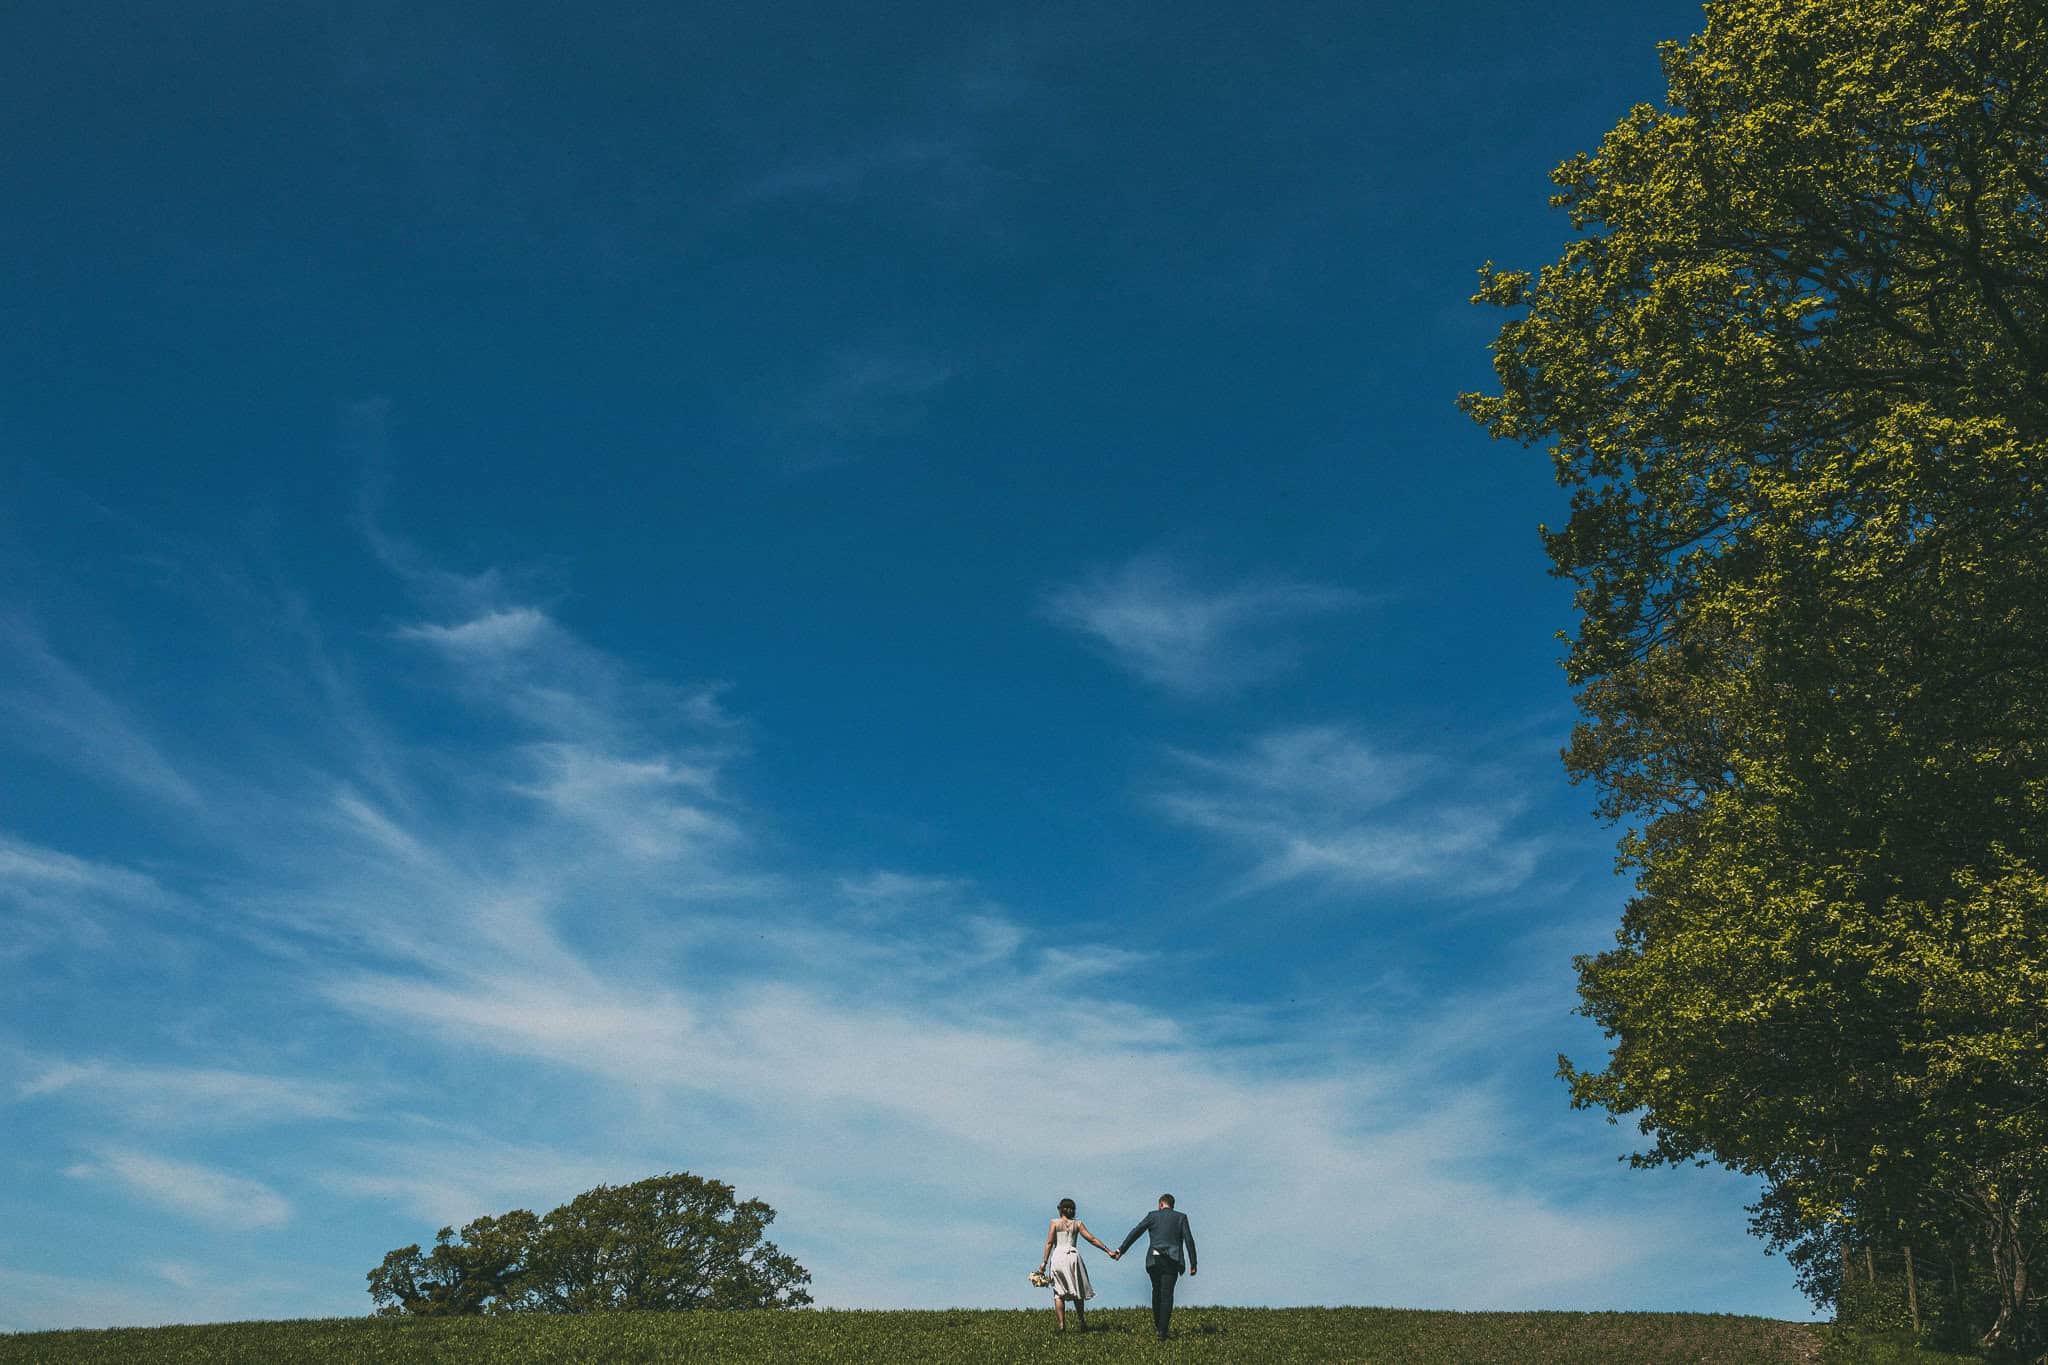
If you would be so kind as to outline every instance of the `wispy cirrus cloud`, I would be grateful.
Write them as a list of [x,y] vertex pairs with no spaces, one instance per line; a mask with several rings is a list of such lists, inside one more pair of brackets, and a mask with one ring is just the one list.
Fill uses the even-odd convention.
[[321,1174],[317,1183],[338,1195],[397,1209],[431,1226],[460,1225],[483,1212],[502,1213],[518,1206],[544,1212],[569,1196],[601,1183],[620,1183],[643,1177],[648,1170],[618,1160],[615,1153],[593,1156],[587,1143],[574,1150],[518,1141],[471,1126],[443,1126],[363,1139],[349,1145],[347,1165]]
[[[361,1074],[393,1073],[390,1085],[337,1080],[328,1057],[249,1027],[231,1068],[206,1049],[143,1065],[110,1038],[89,1057],[30,1066],[10,1108],[92,1155],[69,1168],[75,1178],[214,1229],[283,1226],[295,1208],[267,1179],[104,1137],[113,1108],[160,1109],[168,1131],[257,1130],[289,1123],[293,1142],[264,1161],[268,1178],[330,1192],[323,1218],[352,1218],[374,1244],[397,1245],[461,1217],[557,1202],[592,1184],[687,1167],[733,1180],[784,1210],[777,1239],[814,1270],[822,1303],[864,1307],[1013,1302],[1016,1285],[985,1247],[1068,1192],[1112,1222],[1170,1183],[1225,1242],[1274,1224],[1345,1227],[1345,1260],[1315,1237],[1287,1241],[1234,1268],[1222,1297],[1249,1302],[1345,1301],[1472,1306],[1603,1306],[1622,1267],[1653,1264],[1670,1235],[1664,1213],[1569,1206],[1498,1154],[1539,1134],[1468,1062],[1400,1041],[1429,1024],[1390,1018],[1368,1052],[1323,1027],[1313,1048],[1279,1048],[1256,1003],[1231,1009],[1227,1031],[1184,998],[1186,964],[1168,950],[1124,946],[1130,930],[1006,906],[952,869],[815,865],[771,836],[773,818],[725,795],[746,731],[711,690],[646,678],[498,579],[460,603],[422,575],[426,614],[370,644],[445,667],[399,669],[430,714],[460,713],[461,725],[423,738],[378,718],[390,771],[407,774],[408,802],[330,780],[271,784],[275,809],[237,835],[205,893],[208,933],[248,943],[232,975],[207,976],[203,998],[155,999],[139,1039],[200,1038],[295,1001],[294,1034],[341,1037]],[[1170,814],[1249,848],[1265,876],[1333,876],[1280,834],[1302,825],[1333,850],[1361,828],[1421,821],[1408,803],[1457,783],[1422,758],[1384,754],[1336,732],[1276,734],[1240,753],[1176,758]],[[112,870],[28,849],[23,874],[145,890]],[[1492,1009],[1482,995],[1466,1004],[1492,1046],[1531,1029],[1519,1000]],[[1347,876],[1416,877],[1352,853]],[[1472,866],[1505,868],[1511,840],[1465,857]],[[198,1253],[165,1247],[161,1255],[205,1273]],[[1458,855],[1442,846],[1417,865],[1441,871]]]
[[0,614],[0,717],[13,729],[19,742],[51,758],[91,774],[98,782],[192,811],[206,804],[198,788],[163,752],[127,710],[51,649],[41,632],[21,617]]
[[582,745],[561,742],[535,746],[529,752],[536,766],[535,779],[514,789],[545,804],[559,816],[601,833],[623,854],[637,860],[672,861],[695,849],[708,853],[739,843],[745,835],[734,819],[717,809],[716,765],[663,752],[622,758]]
[[932,181],[936,192],[971,182],[981,174],[979,158],[971,140],[956,132],[895,133],[788,161],[740,186],[728,199],[733,207],[764,206],[797,199],[853,195],[885,183]]
[[[830,1005],[811,988],[765,993],[692,1018],[664,1001],[576,1001],[495,981],[490,1000],[382,991],[359,1001],[367,1013],[490,1041],[513,1057],[633,1087],[640,1121],[622,1123],[601,1160],[585,1145],[515,1153],[494,1178],[479,1178],[473,1158],[497,1149],[485,1135],[442,1134],[387,1143],[332,1179],[340,1187],[408,1209],[422,1225],[546,1198],[643,1168],[678,1142],[787,1211],[777,1237],[818,1271],[821,1301],[844,1306],[1008,1302],[999,1256],[933,1257],[932,1229],[982,1228],[985,1243],[1014,1233],[1019,1193],[1029,1209],[1075,1187],[1097,1225],[1139,1214],[1153,1189],[1168,1178],[1224,1249],[1255,1227],[1332,1217],[1350,1231],[1337,1279],[1329,1276],[1329,1248],[1287,1241],[1230,1264],[1225,1301],[1343,1301],[1367,1285],[1375,1303],[1499,1305],[1599,1301],[1598,1280],[1654,1250],[1671,1229],[1613,1214],[1563,1209],[1540,1189],[1486,1172],[1522,1136],[1488,1087],[1431,1083],[1405,1064],[1291,1078],[1267,1074],[1252,1056],[1235,1062],[1167,1027],[1148,1011],[1092,1016],[1087,1049],[1034,1027],[1014,1001],[988,1002],[973,1018],[946,1020],[898,999]],[[875,1261],[905,1269],[871,1284]],[[905,1151],[918,1153],[914,1173],[895,1166]]]
[[165,892],[152,877],[109,863],[97,862],[0,835],[0,895],[31,895],[40,893],[107,897],[132,902],[160,902]]
[[921,426],[960,371],[957,363],[924,349],[877,342],[840,348],[828,355],[814,372],[793,384],[775,409],[761,416],[769,457],[791,473],[803,473],[850,463]]
[[0,963],[27,957],[66,943],[99,948],[109,940],[109,924],[120,906],[151,913],[170,904],[174,898],[152,877],[114,864],[90,860],[0,834],[0,910]]
[[270,1075],[212,1066],[153,1066],[96,1059],[81,1061],[40,1061],[13,1088],[17,1102],[58,1100],[86,1106],[106,1114],[123,1126],[148,1130],[194,1127],[246,1128],[254,1125],[344,1119],[359,1112],[366,1098],[355,1085],[323,1078]]
[[739,747],[745,731],[720,705],[721,684],[678,687],[639,676],[606,653],[588,646],[538,604],[506,601],[497,575],[489,575],[452,620],[410,622],[395,629],[395,638],[422,647],[445,666],[452,684],[481,709],[524,725],[541,738],[587,745],[633,746],[660,732],[687,731],[702,745],[714,745],[722,755]]
[[532,645],[552,624],[545,613],[530,605],[484,611],[475,617],[449,624],[419,623],[400,628],[399,637],[422,641],[451,654],[467,657],[494,657],[514,654]]
[[199,1222],[241,1229],[264,1229],[286,1224],[294,1214],[290,1203],[264,1182],[202,1164],[174,1159],[128,1147],[103,1146],[96,1148],[94,1161],[74,1164],[65,1174],[80,1180],[109,1180],[152,1204]]
[[1366,599],[1345,588],[1273,578],[1253,580],[1226,586],[1202,586],[1170,557],[1150,553],[1046,593],[1041,608],[1047,619],[1085,635],[1114,662],[1147,683],[1190,697],[1227,694],[1288,671],[1300,656],[1297,627],[1314,618],[1356,608]]
[[[100,1265],[92,1275],[62,1275],[23,1270],[0,1263],[0,1332],[41,1330],[54,1325],[91,1324],[150,1325],[185,1322],[249,1321],[274,1313],[277,1304],[303,1292],[304,1285],[276,1274],[221,1274],[217,1269],[172,1259]],[[325,1316],[358,1309],[354,1300],[331,1294],[324,1299]]]
[[1178,752],[1172,755],[1175,772],[1151,793],[1154,806],[1172,820],[1216,836],[1254,859],[1243,889],[1300,881],[1357,889],[1400,888],[1444,895],[1479,896],[1509,892],[1534,874],[1545,848],[1544,840],[1518,827],[1526,805],[1498,773],[1436,757],[1373,747],[1342,726],[1276,730],[1261,736],[1237,752],[1218,755]]
[[[1076,1174],[1046,1146],[1089,1152],[1088,1182],[1100,1189],[1149,1188],[1170,1168],[1218,1226],[1336,1207],[1391,1251],[1375,1269],[1382,1301],[1442,1302],[1451,1267],[1469,1277],[1471,1245],[1505,1247],[1487,1272],[1486,1302],[1530,1302],[1647,1251],[1640,1226],[1555,1206],[1540,1191],[1468,1169],[1513,1121],[1486,1086],[1447,1085],[1437,1066],[1322,1065],[1275,1075],[1259,1046],[1223,1046],[1152,1003],[1137,981],[1162,969],[1160,956],[1064,935],[1053,942],[959,875],[891,869],[766,879],[742,903],[680,899],[675,890],[711,865],[744,877],[754,853],[745,811],[724,809],[729,841],[653,840],[644,859],[608,857],[602,904],[584,898],[578,877],[596,858],[645,834],[643,801],[716,802],[724,762],[615,750],[592,754],[557,740],[513,752],[545,758],[546,780],[501,760],[482,765],[536,800],[493,875],[523,889],[516,907],[484,885],[422,881],[400,861],[385,869],[393,888],[351,886],[354,902],[404,904],[410,918],[371,928],[372,939],[403,938],[387,968],[336,962],[313,978],[320,997],[367,1029],[437,1053],[486,1058],[544,1092],[568,1088],[611,1134],[594,1147],[561,1130],[550,1154],[527,1148],[506,1157],[500,1178],[449,1181],[452,1154],[492,1141],[448,1133],[392,1138],[324,1176],[331,1188],[390,1203],[430,1222],[573,1193],[579,1182],[633,1178],[674,1148],[785,1203],[783,1241],[817,1270],[825,1303],[999,1301],[1006,1290],[980,1266],[946,1266],[872,1285],[858,1268],[902,1221],[1002,1225],[1011,1187],[1065,1187]],[[1302,803],[1371,786],[1386,804],[1433,779],[1421,762],[1297,737],[1234,759],[1186,761],[1208,780]],[[1277,1252],[1233,1281],[1233,1296],[1290,1302],[1315,1276],[1313,1249]],[[583,661],[568,674],[600,681],[607,712],[638,692],[553,620],[518,647]],[[431,825],[408,831],[440,867],[462,863]],[[530,714],[516,687],[473,693],[478,703]],[[641,728],[615,713],[586,729],[614,741]],[[1064,1032],[1082,998],[1091,1041],[1077,1050]],[[413,931],[420,919],[466,928],[428,944]],[[1414,1194],[1404,1202],[1344,1195],[1392,1183]],[[882,1254],[916,1264],[922,1233]],[[915,1177],[891,1171],[903,1150],[920,1153]],[[560,677],[561,660],[530,659],[521,667]]]
[[957,61],[922,74],[923,109],[852,131],[833,124],[824,139],[802,138],[773,164],[744,179],[726,196],[725,207],[743,212],[873,197],[918,214],[948,219],[981,204],[1004,180],[998,149],[1003,125],[1028,109],[1045,88],[1032,74],[1038,43],[1014,32],[986,36],[975,51],[957,54]]
[[841,875],[836,887],[850,904],[864,908],[891,910],[913,905],[949,904],[968,891],[971,885],[966,879],[906,873],[889,869],[877,869],[866,873]]

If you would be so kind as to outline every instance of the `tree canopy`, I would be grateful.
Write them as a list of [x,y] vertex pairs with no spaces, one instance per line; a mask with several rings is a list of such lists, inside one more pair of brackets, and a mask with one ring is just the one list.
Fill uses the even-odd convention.
[[732,1185],[683,1173],[670,1173],[622,1186],[597,1186],[540,1218],[526,1209],[474,1220],[460,1230],[442,1227],[430,1252],[416,1244],[392,1250],[366,1278],[380,1314],[422,1316],[481,1313],[790,1308],[808,1305],[810,1273],[763,1236],[777,1214],[762,1200],[739,1201]]
[[368,1276],[370,1293],[386,1315],[443,1316],[480,1313],[498,1308],[519,1297],[515,1282],[522,1274],[539,1230],[539,1220],[529,1211],[515,1210],[499,1218],[483,1216],[463,1226],[457,1241],[454,1227],[440,1228],[432,1251],[423,1253],[417,1244],[394,1250]]
[[2041,0],[1716,0],[1699,37],[1663,48],[1667,104],[1637,106],[1599,145],[1553,173],[1576,235],[1559,259],[1535,272],[1484,267],[1478,300],[1515,311],[1492,348],[1501,390],[1461,401],[1495,436],[1548,447],[1572,510],[1565,526],[1542,531],[1554,572],[1574,583],[1577,620],[1564,663],[1583,715],[1564,757],[1574,779],[1592,781],[1637,885],[1611,950],[1578,960],[1582,1006],[1614,1044],[1600,1070],[1559,1062],[1576,1103],[1637,1116],[1650,1144],[1638,1163],[1712,1159],[1768,1180],[1758,1226],[1778,1243],[1851,1237],[1939,1247],[1995,1286],[1979,1325],[1990,1340],[2032,1342],[2048,1330],[2029,1270],[2048,1247],[2048,506],[2048,5]]

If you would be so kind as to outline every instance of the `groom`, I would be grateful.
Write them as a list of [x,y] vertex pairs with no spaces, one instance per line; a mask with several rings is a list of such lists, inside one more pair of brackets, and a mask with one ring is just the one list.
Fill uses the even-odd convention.
[[1184,1267],[1191,1278],[1196,1272],[1196,1248],[1187,1216],[1176,1211],[1172,1194],[1161,1194],[1156,1210],[1145,1215],[1126,1237],[1111,1258],[1119,1260],[1142,1233],[1150,1237],[1146,1266],[1153,1288],[1153,1309],[1157,1338],[1167,1340],[1176,1280]]

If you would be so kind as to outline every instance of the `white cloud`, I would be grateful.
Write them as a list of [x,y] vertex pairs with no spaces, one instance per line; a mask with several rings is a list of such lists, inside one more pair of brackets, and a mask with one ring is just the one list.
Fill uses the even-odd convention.
[[533,607],[516,607],[507,609],[487,611],[470,619],[450,625],[423,623],[400,628],[399,637],[420,641],[455,654],[500,654],[517,652],[534,644],[553,624],[545,613]]
[[281,1226],[292,1218],[292,1206],[280,1195],[260,1181],[196,1163],[171,1159],[129,1148],[99,1147],[95,1162],[72,1165],[65,1174],[82,1180],[111,1180],[147,1202],[196,1221],[230,1228],[259,1229]]
[[1224,588],[1198,587],[1171,559],[1150,554],[1047,594],[1043,606],[1048,619],[1089,636],[1118,664],[1146,682],[1177,693],[1195,696],[1226,694],[1287,671],[1299,656],[1293,628],[1308,619],[1358,606],[1363,598],[1343,588],[1279,580],[1254,581]]
[[[1450,1080],[1450,1045],[1412,1046],[1435,1029],[1427,1019],[1374,1040],[1377,1060],[1324,1031],[1325,1045],[1276,1070],[1266,1050],[1220,1043],[1222,1025],[1159,1007],[1155,957],[1113,947],[1041,947],[1014,917],[974,900],[962,879],[883,871],[840,879],[843,900],[912,918],[902,934],[864,919],[846,932],[793,904],[694,931],[699,951],[742,939],[761,954],[740,971],[698,972],[687,954],[664,974],[601,966],[555,944],[547,971],[476,950],[430,974],[339,972],[322,990],[365,1024],[468,1056],[496,1052],[538,1092],[605,1096],[607,1103],[567,1129],[587,1142],[515,1149],[480,1135],[384,1143],[327,1179],[334,1189],[400,1205],[435,1226],[518,1205],[544,1208],[589,1185],[686,1165],[717,1172],[785,1209],[778,1237],[818,1272],[821,1301],[850,1306],[1010,1301],[1014,1289],[991,1265],[956,1258],[926,1266],[933,1242],[972,1227],[983,1261],[1003,1228],[1028,1241],[1036,1208],[1020,1219],[1017,1202],[1084,1187],[1112,1225],[1170,1182],[1221,1240],[1211,1254],[1226,1301],[1283,1302],[1368,1296],[1376,1302],[1471,1306],[1605,1305],[1604,1277],[1653,1251],[1666,1229],[1620,1213],[1566,1208],[1498,1163],[1525,1123],[1488,1086]],[[1371,776],[1390,801],[1419,779],[1413,764],[1295,740],[1278,740],[1244,760],[1247,785],[1331,792]],[[1313,1237],[1239,1260],[1230,1244],[1274,1224],[1321,1226],[1333,1218],[1349,1229],[1341,1264]],[[1460,1027],[1491,1045],[1529,1025],[1527,1000],[1460,1000]],[[875,1264],[923,1269],[876,1274]]]
[[1341,726],[1309,726],[1270,732],[1259,737],[1240,754],[1217,758],[1182,752],[1177,756],[1187,768],[1237,790],[1265,793],[1286,801],[1338,806],[1353,810],[1379,808],[1412,792],[1431,772],[1434,765],[1415,755],[1390,753],[1367,746]]
[[306,599],[290,591],[282,593],[280,626],[286,635],[299,641],[304,666],[327,722],[344,753],[344,761],[384,798],[402,806],[408,802],[407,782],[403,767],[403,750],[381,718],[376,715],[364,697],[355,678],[330,649]]
[[575,978],[516,974],[514,967],[505,966],[454,980],[356,973],[338,976],[324,984],[323,993],[339,1005],[370,1020],[436,1035],[451,1046],[479,1047],[596,1072],[614,1080],[641,1083],[656,1075],[666,1083],[687,1084],[694,1068],[715,1061],[691,1008],[673,994],[634,996],[583,971]]
[[1418,755],[1377,750],[1340,727],[1310,727],[1269,733],[1241,752],[1221,757],[1177,753],[1178,773],[1152,795],[1156,807],[1171,819],[1217,836],[1255,858],[1248,889],[1301,879],[1354,887],[1403,887],[1442,894],[1483,895],[1511,891],[1533,875],[1546,845],[1518,828],[1524,804],[1496,774]]
[[834,197],[856,193],[878,182],[935,177],[942,181],[958,181],[973,177],[980,168],[971,146],[958,135],[931,136],[905,135],[880,137],[873,142],[790,162],[761,176],[737,190],[730,200],[736,207],[823,196]]
[[828,357],[819,373],[794,389],[766,421],[775,458],[791,472],[800,473],[851,462],[880,442],[906,434],[923,423],[942,392],[958,375],[958,365],[928,352],[882,344],[844,348]]
[[[716,787],[716,762],[690,762],[662,754],[625,759],[583,745],[557,743],[535,747],[530,751],[541,771],[538,780],[515,789],[544,803],[564,817],[599,833],[614,847],[635,860],[672,861],[694,852],[708,853],[739,841],[741,833],[734,821],[708,807]],[[677,792],[691,793],[696,800],[676,800]]]
[[205,803],[196,785],[175,767],[122,706],[108,697],[49,647],[39,632],[21,618],[0,615],[0,718],[17,743],[77,769],[99,781],[190,812],[202,811]]
[[67,1328],[245,1321],[276,1316],[276,1305],[286,1301],[303,1306],[308,1315],[333,1316],[359,1311],[360,1287],[351,1285],[352,1295],[306,1295],[306,1285],[272,1276],[224,1276],[182,1261],[167,1260],[136,1267],[164,1283],[151,1283],[144,1275],[124,1274],[114,1266],[98,1277],[60,1275],[17,1269],[0,1263],[0,1332],[55,1330]]
[[95,862],[0,835],[0,895],[9,889],[22,893],[84,894],[140,903],[159,903],[165,898],[161,889],[152,878],[114,865]]
[[[818,1272],[821,1301],[850,1307],[1012,1301],[1004,1239],[1025,1256],[1054,1197],[1077,1192],[1099,1232],[1114,1238],[1168,1184],[1196,1219],[1211,1279],[1191,1286],[1228,1302],[1346,1301],[1461,1307],[1612,1305],[1608,1276],[1657,1253],[1672,1227],[1616,1211],[1560,1208],[1538,1182],[1502,1177],[1501,1158],[1532,1137],[1501,1096],[1402,1064],[1294,1079],[1235,1064],[1176,1030],[1127,1029],[1118,1017],[1056,1000],[1034,1013],[1003,999],[975,1019],[947,1021],[899,1004],[831,1004],[808,990],[764,991],[695,1019],[674,1001],[569,1000],[542,984],[496,981],[477,993],[386,987],[357,1001],[371,1013],[572,1070],[635,1092],[640,1125],[596,1123],[597,1151],[504,1153],[488,1138],[382,1146],[336,1187],[397,1202],[433,1224],[558,1200],[599,1179],[618,1180],[663,1167],[662,1151],[683,1151],[785,1211],[777,1237]],[[871,1283],[873,1266],[924,1266],[940,1238],[972,1227],[975,1252]],[[1318,1237],[1272,1238],[1270,1228],[1345,1229],[1337,1247]]]
[[390,817],[355,792],[342,790],[334,796],[335,809],[355,832],[365,835],[378,847],[408,862],[425,863],[431,861],[431,855],[417,840]]
[[152,1129],[170,1127],[243,1127],[260,1124],[346,1118],[358,1112],[363,1098],[355,1087],[336,1081],[268,1075],[211,1067],[144,1066],[92,1059],[88,1062],[42,1062],[14,1089],[18,1100],[60,1098],[106,1111],[124,1126]]
[[[703,742],[711,759],[736,753],[743,730],[720,705],[721,684],[681,689],[643,679],[601,650],[592,648],[538,606],[504,602],[502,576],[492,572],[463,580],[460,589],[426,589],[467,602],[470,615],[452,625],[417,623],[399,628],[397,638],[427,646],[443,658],[456,689],[483,713],[501,716],[539,733],[546,740],[580,744],[613,756],[655,746],[657,737],[681,728]],[[436,571],[415,568],[414,575],[438,585]]]
[[0,908],[8,912],[0,916],[0,964],[67,946],[92,950],[103,949],[112,941],[110,923],[121,909],[152,911],[170,905],[173,898],[151,877],[117,865],[84,859],[0,834]]
[[956,902],[969,889],[970,883],[964,879],[905,873],[883,869],[860,875],[841,876],[836,883],[840,892],[852,905],[863,908],[898,908],[906,906]]
[[847,201],[871,194],[897,212],[909,212],[936,226],[975,213],[1006,181],[998,166],[997,131],[1046,95],[1046,87],[1033,73],[1039,42],[1006,27],[1002,33],[978,39],[973,51],[961,53],[958,65],[930,80],[916,81],[902,92],[924,106],[882,126],[848,131],[833,121],[825,130],[832,139],[828,144],[796,149],[778,164],[746,180],[725,199],[736,210],[768,210],[791,205],[814,209],[818,202]]
[[[353,1147],[359,1167],[325,1173],[320,1182],[331,1191],[392,1206],[419,1220],[426,1230],[461,1225],[479,1216],[523,1208],[542,1213],[595,1185],[626,1183],[652,1174],[647,1161],[621,1161],[566,1154],[548,1147],[513,1142],[469,1129],[423,1136],[366,1140]],[[401,1243],[416,1234],[393,1235]]]
[[167,1282],[181,1289],[192,1290],[200,1288],[206,1278],[206,1272],[201,1268],[184,1261],[166,1260],[151,1263],[150,1269]]
[[[177,1119],[186,1092],[245,1123],[337,1124],[267,1166],[372,1205],[397,1205],[434,1227],[518,1205],[546,1208],[594,1184],[686,1168],[732,1180],[784,1210],[777,1238],[814,1269],[823,1302],[866,1307],[1019,1302],[1016,1266],[1035,1251],[1049,1200],[1074,1193],[1107,1233],[1173,1187],[1208,1236],[1199,1293],[1237,1302],[1370,1301],[1445,1306],[1621,1306],[1615,1276],[1661,1265],[1678,1239],[1657,1207],[1570,1203],[1554,1195],[1520,1149],[1550,1140],[1508,1098],[1424,1045],[1428,1024],[1391,1020],[1363,1047],[1345,1006],[1287,1024],[1291,1051],[1245,1025],[1260,1002],[1203,1010],[1189,1004],[1181,958],[1127,946],[1126,927],[1003,908],[963,877],[907,869],[802,871],[768,864],[762,818],[723,794],[741,746],[714,692],[653,685],[532,606],[497,600],[406,636],[460,663],[443,676],[479,717],[515,722],[466,750],[389,754],[391,770],[419,774],[417,799],[401,810],[330,782],[308,787],[267,825],[245,831],[210,893],[211,929],[262,943],[232,1004],[297,997],[313,1022],[340,1024],[366,1065],[430,1068],[443,1088],[423,1114],[288,1064],[292,1052],[149,1069],[105,1060],[42,1065],[25,1083],[39,1116],[65,1098]],[[1235,755],[1180,755],[1160,802],[1172,815],[1249,851],[1259,876],[1472,887],[1512,875],[1525,848],[1506,813],[1461,846],[1422,808],[1485,813],[1490,797],[1445,763],[1378,750],[1335,730],[1276,732]],[[294,1215],[282,1193],[246,1175],[111,1144],[73,1171],[201,1223],[276,1227]],[[1493,1043],[1529,1030],[1526,1005],[1463,1001],[1467,1027]],[[20,879],[92,881],[94,867],[28,850],[15,866]],[[1226,624],[1202,650],[1212,677],[1241,634]],[[1406,832],[1422,841],[1399,857],[1368,845]]]
[[[512,914],[475,884],[396,878],[414,969],[333,968],[319,978],[320,995],[368,1027],[570,1099],[554,1139],[517,1148],[480,1136],[387,1140],[326,1177],[333,1189],[404,1207],[434,1226],[520,1205],[546,1207],[594,1183],[693,1165],[760,1190],[786,1212],[777,1234],[818,1272],[821,1301],[846,1305],[1012,1301],[986,1239],[1044,1215],[1016,1205],[1085,1187],[1112,1224],[1170,1183],[1221,1241],[1211,1253],[1227,1301],[1346,1300],[1465,1306],[1613,1304],[1603,1286],[1618,1267],[1652,1256],[1663,1226],[1607,1210],[1565,1207],[1498,1158],[1526,1124],[1487,1084],[1454,1079],[1445,1051],[1418,1045],[1426,1024],[1378,1035],[1370,1053],[1347,1045],[1348,1022],[1281,1066],[1264,1046],[1223,1041],[1239,1024],[1182,1013],[1157,955],[1088,941],[1051,943],[961,878],[889,869],[832,877],[822,896],[784,884],[747,912],[681,911],[671,886],[731,862],[747,843],[736,811],[731,843],[666,837],[670,809],[715,803],[719,762],[650,750],[628,758],[609,741],[554,740],[516,750],[538,776],[514,784],[544,818],[508,839],[525,902]],[[1446,764],[1377,750],[1336,729],[1273,733],[1238,755],[1179,757],[1176,814],[1253,847],[1265,876],[1444,881],[1467,888],[1511,872],[1519,851],[1511,834],[1459,846],[1453,814],[1415,815],[1412,800],[1456,789]],[[546,646],[598,681],[588,733],[615,737],[636,728],[614,705],[633,689],[615,667],[555,626]],[[573,895],[581,868],[640,841],[670,861],[648,880],[618,879],[635,860],[612,857],[603,900]],[[1333,1219],[1349,1229],[1340,1252],[1313,1237],[1239,1257],[1228,1248],[1260,1226],[1323,1226]],[[990,1264],[926,1263],[933,1228],[975,1227]],[[1526,1027],[1524,1002],[1465,1001],[1466,1024],[1490,1036]],[[443,947],[420,948],[420,924],[448,925]],[[573,945],[592,939],[638,949],[597,953]],[[876,1276],[874,1262],[924,1269]],[[430,830],[413,833],[444,866]]]

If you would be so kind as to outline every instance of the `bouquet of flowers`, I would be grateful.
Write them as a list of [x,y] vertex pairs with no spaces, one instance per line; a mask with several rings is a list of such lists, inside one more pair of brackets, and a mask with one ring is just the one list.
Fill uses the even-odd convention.
[[1049,1288],[1052,1282],[1042,1267],[1032,1271],[1029,1277],[1030,1283],[1036,1288]]

